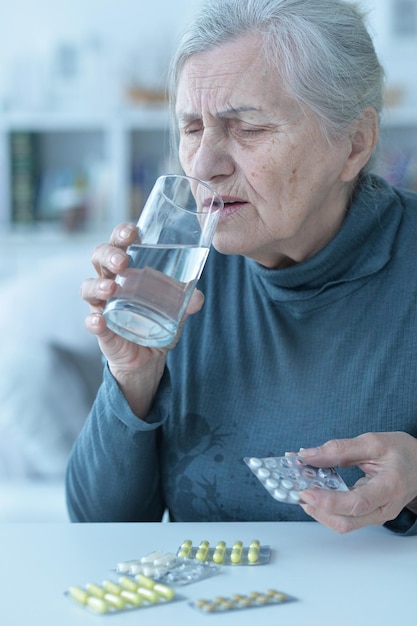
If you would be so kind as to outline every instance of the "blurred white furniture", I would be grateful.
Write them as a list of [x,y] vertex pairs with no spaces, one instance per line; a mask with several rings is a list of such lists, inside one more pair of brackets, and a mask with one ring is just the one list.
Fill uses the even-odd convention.
[[68,522],[68,518],[65,503],[65,496],[63,478],[58,479],[46,480],[21,479],[0,480],[0,522],[23,523],[45,523]]
[[89,309],[80,296],[81,280],[95,274],[90,262],[92,246],[103,240],[100,234],[95,238],[76,241],[10,238],[1,242],[0,318],[1,338],[0,382],[0,521],[53,521],[66,519],[63,495],[63,480],[68,455],[74,440],[83,424],[101,380],[102,362],[96,339],[84,329],[84,319]]

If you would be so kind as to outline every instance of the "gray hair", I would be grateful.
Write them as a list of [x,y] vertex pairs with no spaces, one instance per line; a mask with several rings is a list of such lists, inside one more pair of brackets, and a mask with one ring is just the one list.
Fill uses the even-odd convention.
[[[365,16],[354,4],[341,0],[208,0],[204,8],[183,35],[171,64],[169,86],[171,106],[173,112],[178,83],[184,64],[192,55],[206,51],[249,34],[260,34],[262,38],[262,50],[271,70],[276,73],[288,95],[303,108],[311,111],[316,115],[324,135],[330,143],[334,138],[341,137],[366,108],[374,108],[380,118],[383,106],[384,73],[376,54],[372,40],[365,25]],[[371,169],[370,161],[364,169]]]

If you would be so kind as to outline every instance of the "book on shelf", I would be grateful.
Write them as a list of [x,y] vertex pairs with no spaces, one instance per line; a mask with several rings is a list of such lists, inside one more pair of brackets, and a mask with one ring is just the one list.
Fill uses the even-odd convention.
[[24,131],[15,131],[10,134],[11,177],[12,219],[13,223],[32,223],[36,218],[37,197],[39,182],[39,169],[38,138],[36,133]]

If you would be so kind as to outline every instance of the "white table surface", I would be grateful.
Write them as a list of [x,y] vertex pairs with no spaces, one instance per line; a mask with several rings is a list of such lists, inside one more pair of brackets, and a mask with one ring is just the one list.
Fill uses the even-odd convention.
[[[0,624],[7,626],[41,625],[46,626],[110,625],[121,626],[133,624],[158,626],[174,624],[193,626],[214,624],[253,625],[255,620],[262,620],[264,624],[323,626],[334,624],[341,626],[383,626],[415,623],[417,587],[417,537],[403,537],[392,534],[383,528],[371,527],[345,535],[339,535],[316,523],[278,523],[239,523],[181,524],[177,523],[123,524],[72,524],[66,523],[0,524],[1,567],[0,582],[1,595]],[[112,576],[111,569],[120,561],[137,558],[154,550],[173,551],[188,537],[196,544],[205,539],[213,543],[223,539],[229,545],[239,538],[247,546],[255,537],[264,545],[270,545],[272,551],[270,564],[254,566],[224,566],[219,575],[176,589],[185,598],[162,606],[148,607],[116,615],[95,615],[76,605],[63,594],[69,586],[101,581]],[[201,614],[187,604],[192,600],[236,593],[262,592],[273,587],[297,597],[298,602],[211,615]]]

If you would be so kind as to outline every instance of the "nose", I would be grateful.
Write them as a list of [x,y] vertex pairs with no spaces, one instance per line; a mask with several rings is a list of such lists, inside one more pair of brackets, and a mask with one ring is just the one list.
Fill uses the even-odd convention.
[[191,155],[190,164],[194,177],[208,181],[218,178],[220,176],[230,176],[235,171],[235,164],[228,145],[227,137],[223,136],[217,132],[213,132],[209,130],[203,132],[201,140],[195,152]]

